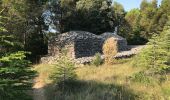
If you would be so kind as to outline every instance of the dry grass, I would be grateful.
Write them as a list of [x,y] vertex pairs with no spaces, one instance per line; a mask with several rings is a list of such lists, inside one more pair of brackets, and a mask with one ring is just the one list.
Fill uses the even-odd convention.
[[95,80],[101,82],[114,83],[112,82],[117,83],[124,83],[124,82],[128,76],[132,75],[133,73],[137,71],[137,69],[130,67],[125,64],[117,64],[119,65],[114,65],[106,66],[108,65],[103,65],[99,67],[91,66],[86,66],[82,68],[77,69],[77,73],[80,79],[83,80]]
[[116,39],[112,37],[112,38],[107,39],[104,44],[102,50],[103,48],[103,53],[105,57],[105,63],[109,65],[113,63],[114,63],[113,57],[117,54],[118,50],[117,44],[117,40]]
[[[77,78],[79,82],[75,83],[69,83],[68,87],[70,86],[72,90],[68,90],[66,94],[64,95],[65,99],[66,100],[139,100],[170,100],[170,81],[167,81],[161,84],[154,84],[148,85],[131,81],[129,78],[132,74],[140,71],[142,69],[132,67],[129,63],[125,63],[121,64],[117,64],[113,65],[106,66],[108,65],[103,65],[98,67],[87,65],[83,67],[77,68],[76,71],[78,78]],[[41,80],[45,83],[47,88],[46,88],[48,99],[46,100],[64,100],[58,94],[62,92],[59,90],[55,91],[53,85],[47,85],[49,84],[53,84],[51,80],[49,80],[49,76],[53,71],[53,66],[49,65],[39,65],[34,68],[40,73],[40,80]]]
[[41,81],[41,83],[46,84],[50,84],[52,82],[49,78],[49,76],[53,71],[53,67],[54,69],[53,65],[43,64],[39,64],[41,65],[36,65],[34,66],[34,70],[36,70],[39,74],[40,75],[36,78],[39,78],[37,79]]

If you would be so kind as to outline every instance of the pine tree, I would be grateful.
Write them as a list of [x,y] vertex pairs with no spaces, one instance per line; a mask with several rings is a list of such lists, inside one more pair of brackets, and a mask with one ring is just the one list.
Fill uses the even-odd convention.
[[164,42],[165,42],[165,47],[164,45],[167,55],[167,62],[166,62],[169,67],[168,68],[170,71],[170,28],[168,31],[167,29],[167,33],[166,31]]
[[21,51],[19,52],[11,53],[7,55],[0,58],[1,65],[0,70],[0,93],[1,91],[0,98],[2,100],[30,100],[30,97],[26,95],[26,91],[31,89],[31,81],[30,81],[34,74],[30,69],[30,65],[29,67],[30,62],[26,60],[23,59],[27,56],[25,56],[25,52],[21,52]]
[[154,33],[152,34],[154,34],[151,39],[150,38],[148,45],[147,44],[147,48],[144,49],[138,57],[136,62],[137,66],[147,67],[146,68],[146,70],[145,70],[148,74],[152,76],[158,74],[164,74],[168,71],[170,67],[168,61],[169,63],[169,52],[170,44],[169,46],[170,42],[169,40],[170,38],[170,33],[169,33],[170,31],[167,31],[168,33],[165,32],[163,35],[164,36],[157,35]]
[[161,39],[160,36],[158,36],[154,34],[150,40],[148,44],[151,46],[149,50],[147,51],[148,57],[149,60],[147,61],[149,62],[148,65],[149,69],[153,75],[155,73],[159,73],[163,72],[165,67],[167,67],[165,64],[165,56],[164,56],[166,53],[162,47],[160,46],[163,45],[162,37]]
[[31,80],[34,74],[33,71],[30,70],[30,62],[26,60],[25,59],[26,55],[25,57],[26,52],[22,51],[18,51],[16,48],[14,37],[3,33],[4,32],[6,31],[4,27],[3,28],[3,24],[1,21],[0,30],[1,28],[0,35],[0,73],[0,100],[29,100],[31,99],[29,95],[28,97],[26,94],[27,90],[31,89]]
[[[170,69],[170,20],[166,23],[166,24],[164,28],[164,30],[161,35],[162,35],[162,36],[164,43],[162,46],[164,49],[167,55],[166,54],[167,60],[166,62]],[[170,17],[168,18],[170,19]]]
[[96,53],[93,59],[92,64],[93,65],[97,66],[97,67],[101,65],[103,61],[102,57],[101,59],[101,54],[100,53]]
[[51,80],[52,78],[56,83],[58,85],[62,87],[60,87],[64,93],[65,89],[65,83],[73,80],[76,78],[75,67],[75,65],[71,58],[68,57],[66,53],[66,51],[62,51],[64,52],[60,54],[60,56],[56,62],[54,70],[54,72],[51,76]]

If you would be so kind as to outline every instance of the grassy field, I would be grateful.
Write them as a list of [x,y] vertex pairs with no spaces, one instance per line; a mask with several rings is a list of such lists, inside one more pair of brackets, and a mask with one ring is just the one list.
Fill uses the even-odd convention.
[[[90,65],[86,65],[82,67],[77,68],[76,70],[77,76],[77,80],[73,81],[74,82],[69,82],[64,85],[66,85],[64,93],[63,94],[60,88],[55,88],[55,84],[49,79],[49,75],[53,72],[53,66],[51,65],[46,65],[40,64],[42,65],[36,65],[34,69],[38,71],[39,75],[38,79],[41,84],[44,86],[40,88],[44,88],[45,92],[44,94],[47,100],[170,100],[170,80],[165,81],[164,83],[160,84],[156,82],[152,82],[152,84],[146,84],[132,81],[130,78],[134,73],[138,72],[143,69],[132,67],[130,63],[128,62],[122,62],[119,64],[109,65],[102,65],[98,67],[97,67]],[[170,78],[170,76],[166,76]]]

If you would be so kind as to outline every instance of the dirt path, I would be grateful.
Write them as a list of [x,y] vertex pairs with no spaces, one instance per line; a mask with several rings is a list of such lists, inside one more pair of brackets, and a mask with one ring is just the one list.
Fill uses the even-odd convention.
[[42,76],[37,76],[39,77],[35,78],[34,82],[35,81],[33,88],[33,96],[34,100],[47,100],[45,94],[44,85],[45,87],[45,83],[40,77]]

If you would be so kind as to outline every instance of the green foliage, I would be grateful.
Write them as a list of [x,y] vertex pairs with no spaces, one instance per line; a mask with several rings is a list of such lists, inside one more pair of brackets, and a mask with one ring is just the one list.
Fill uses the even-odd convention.
[[0,70],[0,89],[1,93],[0,95],[0,99],[5,100],[20,100],[18,99],[26,100],[30,100],[30,97],[26,95],[26,91],[31,89],[32,85],[31,81],[30,81],[34,74],[34,72],[30,70],[30,65],[29,67],[30,62],[26,60],[23,59],[27,56],[25,56],[25,52],[21,51],[17,51],[19,52],[11,53],[0,58],[1,65]]
[[170,88],[163,88],[162,90],[164,93],[165,94],[168,96],[170,95]]
[[[112,6],[114,13],[113,17],[115,18],[115,22],[114,22],[119,29],[121,25],[122,26],[124,24],[124,20],[125,14],[124,7],[119,3],[115,1],[114,1]],[[118,35],[120,33],[118,28]]]
[[[170,68],[169,59],[170,54],[169,56],[170,40],[169,42],[170,36],[170,29],[166,28],[169,26],[164,26],[166,27],[162,33],[160,34],[162,35],[153,35],[152,40],[151,38],[148,44],[147,48],[144,49],[135,59],[136,59],[134,64],[135,66],[144,67],[144,71],[146,76],[149,76],[157,78],[160,82],[160,83],[165,80],[167,79],[162,77],[164,76],[164,75],[169,72]],[[158,76],[161,75],[161,77]]]
[[169,10],[170,10],[169,6],[170,2],[169,0],[162,0],[162,2],[160,6],[158,8],[157,4],[157,0],[147,1],[149,0],[143,0],[140,6],[140,9],[133,9],[128,12],[127,13],[124,19],[124,25],[121,26],[120,31],[121,31],[119,34],[126,38],[129,44],[143,44],[147,43],[150,38],[151,40],[151,36],[152,38],[153,33],[160,34],[162,33],[163,29],[166,24],[168,20],[168,16],[170,15]]
[[157,6],[154,5],[156,4],[152,4],[156,2],[155,0],[151,1],[153,2],[148,2],[145,0],[141,3],[141,7],[142,6],[140,10],[141,10],[141,17],[139,23],[143,30],[144,31],[142,35],[145,37],[143,38],[150,39],[151,35],[152,36],[150,29],[151,31],[150,26],[152,26],[151,22],[153,19],[153,18],[155,15],[157,11]]
[[28,58],[34,63],[35,63],[39,62],[40,56],[41,55],[46,55],[47,53],[47,47],[48,49],[47,44],[47,40],[45,40],[43,34],[40,34],[32,33],[28,36],[30,37],[27,37],[27,42],[25,46],[25,50],[31,52],[31,54],[26,56],[28,57],[26,58]]
[[134,74],[133,74],[131,78],[132,81],[146,84],[150,84],[151,83],[151,79],[143,72],[139,72]]
[[[148,47],[145,48],[145,50],[143,50],[137,58],[135,58],[136,60],[135,60],[136,65],[142,67],[140,66],[147,68],[150,72],[150,73],[154,74],[152,73],[159,73],[163,72],[169,68],[170,67],[165,64],[166,60],[166,55],[167,57],[165,50],[161,47],[163,42],[160,39],[160,37],[154,36],[150,41],[148,44],[149,44]],[[137,59],[139,61],[136,61]]]
[[[7,32],[3,26],[3,23],[0,24],[2,24],[0,33],[0,44],[1,42],[0,49],[0,94],[0,99],[3,100],[29,100],[32,98],[25,93],[32,88],[32,84],[31,80],[34,75],[34,73],[30,68],[30,62],[26,60],[25,59],[27,52],[19,51],[20,44],[17,39],[13,36],[11,35],[5,34],[2,32]],[[2,18],[0,21],[1,22]]]
[[[42,7],[47,0],[11,0],[1,0],[0,6],[3,10],[1,13],[2,16],[5,16],[5,19],[0,17],[0,18],[5,24],[5,28],[9,31],[4,31],[1,35],[0,37],[2,41],[2,38],[6,40],[4,41],[3,42],[7,43],[5,45],[6,47],[2,46],[8,51],[14,51],[14,50],[10,50],[12,45],[12,49],[15,47],[15,50],[22,50],[25,49],[23,50],[31,52],[33,53],[26,58],[31,59],[32,62],[36,62],[40,55],[43,55],[47,53],[47,42],[45,42],[45,36],[43,36],[43,24],[41,16],[42,14]],[[11,40],[14,42],[12,44],[8,41],[7,40]],[[6,34],[9,36],[5,36],[4,38],[4,34]],[[15,43],[13,40],[17,41]]]
[[147,40],[144,36],[142,32],[143,31],[141,25],[140,27],[140,22],[139,24],[141,17],[141,11],[138,9],[133,9],[127,13],[125,17],[125,21],[123,26],[121,28],[121,32],[119,34],[125,37],[127,40],[129,44],[144,44],[148,41]]
[[70,60],[70,58],[66,56],[66,53],[62,53],[56,62],[54,69],[54,72],[52,73],[50,78],[55,82],[57,83],[55,84],[58,84],[60,88],[62,88],[63,91],[65,91],[65,83],[73,80],[76,78],[75,68],[75,64],[73,62],[71,58]]
[[101,54],[100,53],[96,53],[94,58],[92,62],[93,65],[97,66],[97,67],[103,63],[103,61],[101,57]]
[[139,19],[140,15],[140,10],[138,9],[133,9],[131,10],[126,14],[125,18],[126,20],[132,28],[135,28],[138,24]]
[[26,18],[26,14],[28,6],[27,4],[26,6],[27,0],[18,0],[16,1],[12,0],[14,1],[8,0],[1,0],[0,8],[4,9],[2,13],[1,14],[1,15],[6,17],[9,20],[4,20],[6,30],[8,30],[7,34],[8,32],[8,34],[12,34],[18,37],[19,37],[19,39],[23,40],[23,36],[24,34],[22,33],[25,33],[26,25],[25,26]]
[[166,57],[165,60],[166,58],[165,63],[166,63],[168,67],[168,72],[170,69],[170,29],[164,31],[166,32],[162,34],[164,34],[163,37],[164,45],[163,43],[162,47],[165,51],[166,53]]
[[92,32],[96,34],[100,34],[106,31],[113,31],[114,29],[115,24],[114,21],[114,11],[111,7],[111,2],[108,0],[68,0],[61,0],[61,4],[63,11],[63,16],[62,20],[63,24],[62,30],[65,31],[76,30],[80,30]]

